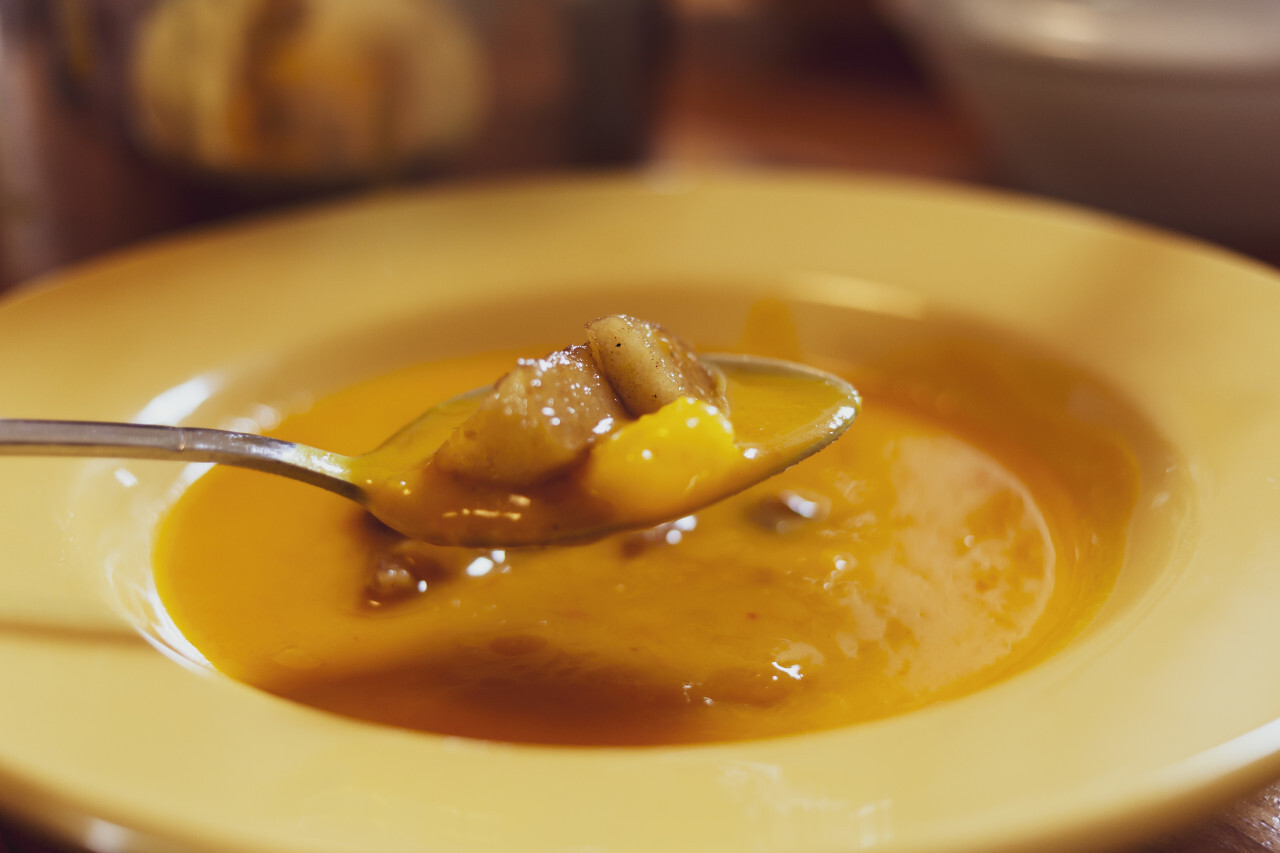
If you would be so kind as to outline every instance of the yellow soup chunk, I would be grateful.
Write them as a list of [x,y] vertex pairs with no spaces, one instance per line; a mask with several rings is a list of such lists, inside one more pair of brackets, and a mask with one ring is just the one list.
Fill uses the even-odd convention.
[[[727,741],[825,729],[895,714],[968,692],[1026,667],[1061,645],[1102,602],[1118,570],[1136,487],[1136,468],[1103,429],[1058,423],[1037,432],[1035,446],[973,428],[927,400],[886,387],[866,388],[860,420],[841,440],[784,473],[696,514],[649,530],[563,548],[492,550],[430,546],[395,535],[349,502],[304,485],[235,469],[212,469],[179,499],[164,524],[157,550],[157,586],[175,624],[215,669],[272,693],[351,717],[429,732],[534,743],[635,745]],[[351,453],[365,451],[430,400],[447,398],[510,362],[505,354],[421,366],[348,389],[287,420],[275,434]],[[715,407],[688,399],[640,419],[596,447],[586,477],[606,492],[620,470],[638,486],[608,500],[656,500],[689,486],[664,479],[681,465],[641,464],[648,440],[663,430],[685,430],[701,462],[740,453]],[[1046,462],[1045,442],[1071,469]]]
[[660,517],[670,515],[668,509],[701,502],[715,497],[721,486],[742,463],[742,452],[735,443],[733,426],[715,405],[688,397],[682,397],[624,427],[596,445],[588,458],[583,477],[585,491],[610,504],[623,516]]

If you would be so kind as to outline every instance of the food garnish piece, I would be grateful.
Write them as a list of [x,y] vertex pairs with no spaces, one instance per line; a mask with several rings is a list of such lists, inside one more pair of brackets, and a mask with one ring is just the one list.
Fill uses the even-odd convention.
[[789,532],[811,522],[820,521],[829,515],[831,508],[830,499],[820,494],[804,494],[788,489],[784,489],[763,498],[750,507],[748,517],[751,522],[767,531],[781,534]]
[[514,369],[501,378],[476,411],[450,435],[434,456],[435,464],[450,472],[472,478],[516,486],[535,483],[573,464],[583,455],[595,437],[605,435],[629,416],[608,382],[603,378],[587,346],[575,345],[538,359],[521,359]]
[[[539,359],[523,359],[495,385],[473,414],[450,435],[434,456],[434,464],[451,473],[473,479],[513,486],[529,485],[552,477],[583,459],[596,442],[640,416],[651,415],[671,403],[698,404],[703,417],[719,417],[724,423],[704,433],[726,432],[732,448],[732,431],[724,417],[723,377],[699,360],[688,345],[660,326],[623,315],[611,315],[588,323],[589,345],[574,345]],[[613,459],[626,455],[615,449]]]
[[[661,517],[689,502],[697,504],[712,501],[742,461],[742,452],[735,443],[733,426],[716,406],[683,395],[657,412],[645,416],[608,436],[594,447],[586,461],[581,480],[585,492],[609,501],[617,511],[631,517]],[[626,489],[617,488],[620,483],[626,483]]]
[[676,336],[659,325],[624,315],[609,315],[587,324],[590,346],[593,355],[627,409],[635,416],[650,414],[681,397],[690,397],[708,402],[724,410],[723,380],[717,373],[701,362],[691,348]]

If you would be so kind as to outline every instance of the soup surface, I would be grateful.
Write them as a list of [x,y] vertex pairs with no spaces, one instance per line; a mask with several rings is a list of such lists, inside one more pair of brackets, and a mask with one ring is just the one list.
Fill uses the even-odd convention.
[[[1106,423],[1067,417],[1048,397],[1077,381],[1067,371],[1029,382],[1026,397],[970,380],[961,399],[946,390],[954,359],[924,358],[935,375],[904,384],[849,364],[842,368],[864,391],[864,411],[850,432],[826,450],[746,492],[669,525],[571,547],[499,551],[429,546],[395,535],[349,502],[312,487],[231,468],[215,468],[197,480],[172,508],[157,545],[157,588],[174,623],[215,669],[275,694],[363,720],[432,732],[520,742],[631,745],[727,741],[825,729],[899,713],[977,689],[1040,660],[1072,636],[1106,598],[1120,565],[1139,475],[1130,451]],[[345,453],[366,452],[432,402],[491,381],[511,364],[515,353],[497,353],[421,365],[346,389],[289,418],[272,434]]]

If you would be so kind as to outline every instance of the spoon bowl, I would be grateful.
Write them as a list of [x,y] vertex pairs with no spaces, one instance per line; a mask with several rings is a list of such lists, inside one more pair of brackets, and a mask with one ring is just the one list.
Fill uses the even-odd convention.
[[[830,444],[852,425],[862,405],[858,392],[846,380],[803,364],[744,355],[702,356],[724,374],[734,422],[736,452],[730,464],[715,464],[679,445],[685,438],[659,430],[629,452],[625,478],[584,477],[581,469],[520,489],[456,477],[431,465],[431,456],[449,434],[471,414],[490,388],[478,388],[433,406],[374,450],[359,456],[348,456],[268,436],[202,428],[102,422],[0,419],[0,455],[138,458],[232,465],[299,480],[356,501],[386,525],[407,536],[434,544],[502,548],[585,541],[622,530],[647,527],[686,515],[770,477]],[[673,463],[679,470],[664,472],[661,485],[643,481],[643,471]],[[639,486],[630,473],[641,472]]]

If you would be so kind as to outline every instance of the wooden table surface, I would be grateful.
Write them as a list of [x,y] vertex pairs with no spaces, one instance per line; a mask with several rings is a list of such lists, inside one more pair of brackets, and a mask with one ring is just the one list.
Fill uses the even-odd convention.
[[[804,30],[805,21],[783,21],[793,27],[766,31],[733,19],[712,17],[684,26],[678,33],[655,136],[652,161],[661,164],[715,164],[803,166],[921,176],[985,185],[997,182],[971,132],[940,98],[891,37],[861,19],[844,20],[846,31],[823,43]],[[1280,781],[1170,834],[1127,849],[1129,853],[1257,853],[1280,850]],[[15,824],[0,822],[0,853],[48,853],[69,850]]]

